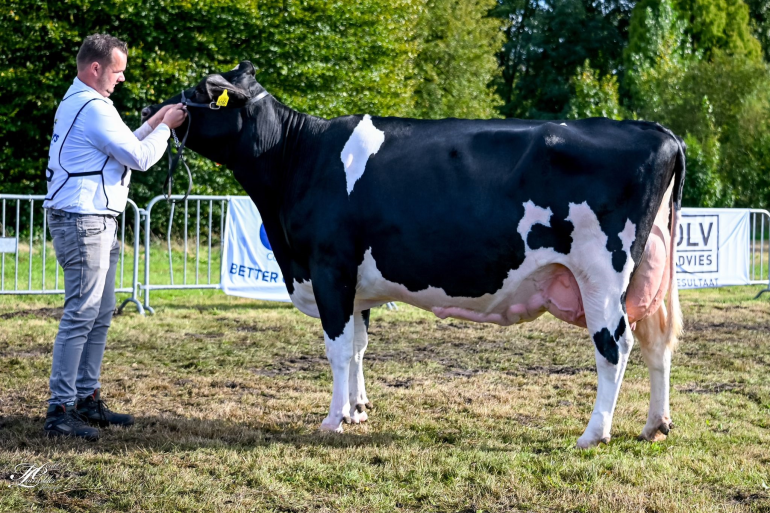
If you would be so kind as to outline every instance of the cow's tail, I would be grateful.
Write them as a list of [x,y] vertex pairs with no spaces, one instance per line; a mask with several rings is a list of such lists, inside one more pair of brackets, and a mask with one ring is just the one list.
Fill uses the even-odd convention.
[[685,174],[685,143],[669,130],[663,129],[676,141],[678,148],[674,169],[673,184],[673,190],[671,196],[671,247],[669,259],[669,296],[667,304],[667,325],[666,344],[674,350],[683,331],[683,323],[675,272],[676,268],[676,244],[678,219],[680,215]]

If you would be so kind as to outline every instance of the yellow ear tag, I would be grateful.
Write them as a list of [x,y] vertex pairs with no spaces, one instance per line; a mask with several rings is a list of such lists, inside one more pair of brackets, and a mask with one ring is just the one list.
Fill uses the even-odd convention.
[[226,107],[228,103],[229,99],[226,88],[217,100],[216,105],[222,107]]

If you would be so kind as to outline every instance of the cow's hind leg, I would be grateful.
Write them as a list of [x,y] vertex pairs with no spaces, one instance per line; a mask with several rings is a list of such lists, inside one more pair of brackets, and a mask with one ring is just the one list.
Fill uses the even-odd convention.
[[353,423],[365,422],[368,418],[368,413],[364,410],[371,407],[366,393],[364,380],[363,367],[363,357],[368,344],[368,330],[370,313],[369,309],[362,312],[354,314],[354,351],[349,370],[349,400],[351,407],[351,419]]
[[584,296],[587,326],[594,342],[598,379],[597,396],[593,412],[587,427],[577,443],[578,447],[583,448],[591,447],[601,442],[605,443],[609,442],[613,416],[628,358],[633,343],[633,339],[625,311],[621,307],[621,296],[588,297]]
[[662,305],[655,313],[637,323],[634,335],[639,341],[642,354],[650,373],[650,384],[651,388],[650,405],[647,422],[639,438],[640,440],[657,441],[664,440],[673,426],[670,415],[669,404],[670,369],[673,348],[668,339],[667,320],[667,311]]

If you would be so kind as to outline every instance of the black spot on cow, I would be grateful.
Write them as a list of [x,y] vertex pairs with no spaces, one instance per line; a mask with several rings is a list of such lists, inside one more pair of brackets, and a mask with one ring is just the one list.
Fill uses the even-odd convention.
[[627,313],[626,306],[627,291],[624,291],[620,299],[620,305],[624,313]]
[[601,328],[603,329],[593,335],[593,339],[599,353],[607,359],[611,363],[616,365],[619,360],[618,346],[614,338],[607,328]]
[[559,219],[556,215],[552,215],[550,221],[550,227],[540,224],[533,225],[527,237],[527,244],[532,249],[551,248],[555,251],[562,254],[569,254],[573,240],[572,233],[574,229],[574,224],[563,219]]
[[621,317],[620,321],[615,331],[614,336],[615,340],[617,341],[622,337],[625,332],[626,328],[626,322],[624,317]]
[[603,328],[598,332],[594,334],[593,339],[598,351],[612,364],[617,365],[619,360],[619,351],[617,342],[624,335],[626,328],[626,324],[625,317],[622,317],[613,335],[611,334],[608,328]]
[[625,265],[627,259],[627,255],[625,251],[621,250],[617,250],[612,252],[612,262],[614,270],[619,273],[622,272],[623,268]]

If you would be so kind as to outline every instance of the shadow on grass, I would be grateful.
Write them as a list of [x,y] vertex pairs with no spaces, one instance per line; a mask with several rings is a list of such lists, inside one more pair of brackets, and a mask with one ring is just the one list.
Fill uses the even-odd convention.
[[12,452],[18,450],[47,454],[53,451],[95,452],[115,454],[138,449],[167,450],[192,450],[200,448],[229,449],[245,449],[279,444],[299,447],[308,446],[320,446],[338,448],[363,447],[384,447],[395,443],[400,437],[386,433],[361,433],[358,426],[345,426],[346,432],[342,434],[321,432],[308,425],[292,421],[267,423],[253,422],[247,424],[222,420],[195,419],[173,416],[137,417],[135,426],[128,428],[102,428],[100,441],[94,442],[65,438],[48,438],[43,431],[44,418],[40,416],[33,417],[17,415],[0,417],[0,430],[3,435],[0,441],[0,450]]

